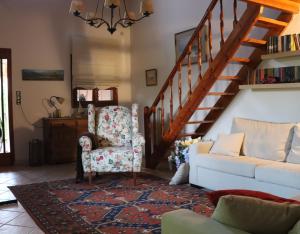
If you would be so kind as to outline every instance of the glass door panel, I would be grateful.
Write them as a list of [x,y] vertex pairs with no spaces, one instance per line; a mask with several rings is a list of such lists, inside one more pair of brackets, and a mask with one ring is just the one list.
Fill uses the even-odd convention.
[[13,136],[12,120],[11,91],[11,53],[10,49],[0,49],[0,165],[8,165],[14,163],[13,146],[12,142]]
[[0,153],[10,153],[11,151],[10,140],[10,136],[9,115],[9,111],[8,80],[8,60],[6,59],[0,59],[1,70],[0,68],[1,73],[0,77],[1,87],[0,95],[1,99],[0,106],[1,110],[0,115],[1,131],[2,133],[0,145],[1,149]]

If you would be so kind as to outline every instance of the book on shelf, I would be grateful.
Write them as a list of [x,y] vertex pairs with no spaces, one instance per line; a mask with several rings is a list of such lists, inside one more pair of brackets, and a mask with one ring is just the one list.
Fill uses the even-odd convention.
[[264,69],[264,68],[256,70],[256,83],[259,84],[264,84],[285,83],[296,83],[300,82],[300,66],[293,66],[289,67],[271,68]]
[[268,38],[267,43],[267,53],[269,54],[281,52],[295,51],[300,50],[300,34],[290,34],[292,35],[277,36],[273,36]]

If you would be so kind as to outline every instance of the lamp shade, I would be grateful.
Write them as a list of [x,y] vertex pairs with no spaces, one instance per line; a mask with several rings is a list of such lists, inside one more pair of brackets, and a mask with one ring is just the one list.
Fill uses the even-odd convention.
[[56,99],[59,104],[63,104],[65,100],[64,98],[60,97],[56,97]]
[[151,0],[143,0],[141,3],[141,13],[145,15],[146,14],[152,14],[154,11],[153,5],[153,1]]
[[110,8],[119,7],[120,5],[120,0],[105,0],[104,6]]
[[81,0],[74,0],[71,2],[70,11],[68,12],[72,13],[79,12],[79,13],[84,11],[85,7],[84,2]]

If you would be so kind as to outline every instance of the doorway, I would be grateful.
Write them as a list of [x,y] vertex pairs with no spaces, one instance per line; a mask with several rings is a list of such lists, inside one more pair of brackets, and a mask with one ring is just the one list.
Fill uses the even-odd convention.
[[11,49],[0,49],[0,165],[2,166],[13,165],[14,161],[13,126],[12,105],[12,72]]

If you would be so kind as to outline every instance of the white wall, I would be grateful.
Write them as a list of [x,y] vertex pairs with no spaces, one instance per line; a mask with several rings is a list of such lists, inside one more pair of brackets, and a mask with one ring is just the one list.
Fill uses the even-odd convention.
[[[68,14],[70,2],[70,0],[28,0],[24,1],[16,0],[0,0],[0,48],[12,48],[13,83],[13,99],[14,129],[16,160],[16,164],[25,163],[28,159],[28,142],[33,138],[38,138],[42,139],[42,129],[32,128],[24,119],[21,112],[20,107],[15,105],[15,91],[18,90],[22,91],[22,102],[23,108],[29,120],[41,126],[41,118],[46,117],[47,113],[42,106],[42,99],[55,95],[64,97],[66,100],[62,107],[62,115],[71,115],[71,110],[70,57],[71,47],[71,39],[73,35],[97,38],[103,40],[108,40],[112,37],[128,46],[130,42],[130,31],[120,29],[112,36],[104,29],[95,29],[88,26],[78,19]],[[35,69],[64,69],[65,73],[65,81],[22,81],[21,70],[26,68]],[[126,103],[131,102],[131,85],[130,80],[126,80],[119,88],[121,90],[120,103]]]

